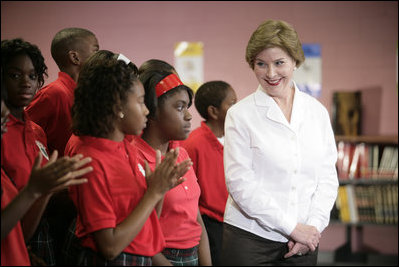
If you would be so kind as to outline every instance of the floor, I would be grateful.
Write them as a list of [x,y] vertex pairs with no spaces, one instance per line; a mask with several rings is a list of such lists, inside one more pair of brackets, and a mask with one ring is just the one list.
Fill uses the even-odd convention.
[[398,255],[385,255],[369,254],[365,256],[366,260],[362,262],[358,261],[349,261],[336,262],[334,252],[325,252],[319,251],[318,258],[318,262],[317,266],[398,266]]

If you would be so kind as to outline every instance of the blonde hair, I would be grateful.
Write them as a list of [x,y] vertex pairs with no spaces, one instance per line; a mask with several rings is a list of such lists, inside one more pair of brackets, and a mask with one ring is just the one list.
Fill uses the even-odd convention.
[[295,30],[291,25],[284,21],[278,20],[267,20],[258,26],[258,27],[253,33],[248,43],[246,50],[246,60],[252,69],[254,69],[254,62],[257,55],[265,49],[274,47],[278,47],[282,49],[288,53],[296,62],[296,66],[299,67],[305,60],[304,54],[301,43]]

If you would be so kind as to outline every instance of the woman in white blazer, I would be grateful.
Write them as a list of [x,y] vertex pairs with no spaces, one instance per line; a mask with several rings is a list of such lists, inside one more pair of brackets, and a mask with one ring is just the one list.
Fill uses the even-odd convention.
[[316,99],[300,91],[292,79],[294,72],[305,60],[301,44],[294,28],[284,21],[268,20],[260,25],[252,35],[247,46],[246,59],[252,69],[259,83],[258,89],[228,110],[225,125],[225,137],[224,160],[226,183],[229,194],[225,210],[222,261],[222,265],[316,265],[318,246],[321,234],[329,222],[329,216],[337,195],[338,181],[335,165],[337,157],[336,146],[329,115],[325,107]]

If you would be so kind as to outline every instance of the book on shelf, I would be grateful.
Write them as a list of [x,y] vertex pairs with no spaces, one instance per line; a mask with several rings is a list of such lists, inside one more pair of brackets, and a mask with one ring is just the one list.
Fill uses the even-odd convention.
[[351,223],[355,224],[359,223],[394,224],[398,224],[398,186],[397,182],[398,174],[398,143],[397,136],[336,136],[338,153],[336,166],[338,175],[340,182],[336,204],[334,208],[334,212],[343,223]]
[[393,184],[379,184],[377,185],[364,185],[360,186],[348,185],[341,185],[338,189],[338,195],[335,208],[340,220],[345,223],[366,223],[389,224],[398,224],[398,207],[397,203],[398,195],[398,186]]
[[377,177],[378,173],[379,153],[379,146],[377,145],[373,145],[371,149],[372,151],[372,156],[370,160],[371,164],[372,162],[371,173],[372,177]]
[[346,185],[346,190],[348,207],[349,215],[349,219],[351,223],[357,223],[359,222],[358,209],[358,202],[356,198],[354,187],[353,185]]
[[365,144],[366,143],[361,143],[358,145],[359,149],[359,171],[358,176],[361,178],[371,178],[372,160],[370,157],[370,146]]
[[337,169],[338,177],[343,180],[349,179],[350,167],[351,169],[352,164],[352,160],[354,152],[354,145],[350,143],[342,141],[339,141],[337,147],[338,158],[337,161]]
[[348,202],[347,197],[346,186],[339,186],[338,191],[338,197],[337,202],[339,213],[340,220],[343,222],[348,223],[350,222],[350,218]]
[[338,155],[336,164],[338,176],[340,180],[371,179],[398,179],[398,148],[393,146],[387,145],[383,147],[381,158],[379,153],[380,149],[378,144],[355,143],[340,141],[337,144],[337,151]]
[[398,147],[387,146],[383,148],[382,156],[378,169],[378,175],[376,175],[380,178],[397,178],[396,171],[398,159]]
[[358,214],[358,221],[360,222],[375,223],[375,205],[374,188],[371,186],[357,186],[354,188],[355,192],[356,203]]

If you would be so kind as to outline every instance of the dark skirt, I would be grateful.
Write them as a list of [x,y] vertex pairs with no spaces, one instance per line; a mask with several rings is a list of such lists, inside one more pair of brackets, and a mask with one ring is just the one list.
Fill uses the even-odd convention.
[[39,223],[39,224],[34,234],[27,244],[28,249],[30,256],[30,258],[32,265],[43,265],[52,266],[56,265],[55,254],[55,245],[54,240],[50,234],[49,228],[49,224],[46,218],[43,216]]
[[195,246],[195,247],[187,249],[183,249],[165,248],[162,252],[163,255],[175,266],[198,266],[198,246]]
[[83,247],[80,244],[79,240],[75,234],[76,222],[76,218],[71,224],[68,230],[65,243],[62,250],[63,258],[65,265],[70,266],[152,266],[152,257],[137,255],[132,254],[123,252],[116,257],[115,259],[111,260],[106,260],[101,254],[96,252],[89,248]]

